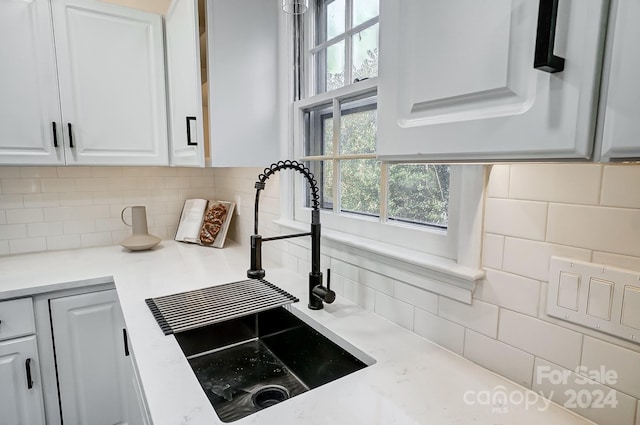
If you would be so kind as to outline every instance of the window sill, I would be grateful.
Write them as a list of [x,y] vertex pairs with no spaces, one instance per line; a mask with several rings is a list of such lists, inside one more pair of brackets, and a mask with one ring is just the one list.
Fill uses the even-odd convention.
[[[322,228],[323,253],[358,266],[387,276],[393,279],[400,280],[420,288],[471,305],[474,290],[477,282],[484,278],[483,270],[460,265],[452,260],[373,240],[328,229]],[[288,229],[301,232],[308,231],[308,224],[282,218],[274,221],[274,223]]]

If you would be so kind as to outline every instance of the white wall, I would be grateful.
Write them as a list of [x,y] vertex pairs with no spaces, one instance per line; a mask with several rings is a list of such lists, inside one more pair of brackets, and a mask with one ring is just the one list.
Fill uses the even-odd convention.
[[0,167],[0,255],[118,244],[132,233],[122,222],[119,215],[125,206],[146,205],[149,232],[164,239],[173,239],[184,201],[189,198],[203,198],[210,199],[215,197],[213,169],[192,168],[144,167],[8,167]]

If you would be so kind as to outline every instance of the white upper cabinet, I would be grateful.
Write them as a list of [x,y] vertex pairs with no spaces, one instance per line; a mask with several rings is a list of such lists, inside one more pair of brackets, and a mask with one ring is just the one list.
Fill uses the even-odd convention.
[[64,164],[61,129],[61,115],[59,103],[51,14],[48,0],[2,0],[0,4],[0,62],[1,66],[0,89],[0,164]]
[[168,161],[163,37],[161,16],[121,6],[90,0],[52,0],[53,19],[55,31],[55,44],[58,66],[66,160],[68,164],[119,165],[166,165]]
[[178,166],[205,166],[203,119],[202,85],[200,53],[200,34],[198,22],[198,0],[173,0],[165,19],[166,39],[167,77],[169,116],[169,128],[170,164]]
[[[279,159],[279,128],[280,124],[278,72],[279,48],[279,2],[274,0],[209,0],[198,10],[198,0],[174,0],[166,19],[170,128],[171,164],[200,166],[204,163],[218,167],[265,166]],[[198,32],[198,22],[202,22],[203,26]],[[200,79],[203,83],[201,87],[196,86]]]
[[[380,22],[379,127],[377,152],[382,159],[395,160],[472,161],[525,159],[588,159],[592,156],[599,80],[604,34],[606,0],[494,0],[490,2],[473,0],[381,0]],[[564,58],[564,68],[555,72],[549,67],[533,68],[536,49],[546,58],[549,47],[555,56]],[[538,23],[539,8],[543,19]]]
[[604,71],[603,94],[603,99],[601,112],[604,116],[604,124],[602,136],[601,160],[605,161],[640,158],[640,81],[637,76],[640,68],[640,50],[637,45],[640,38],[640,3],[636,0],[620,0],[613,2],[610,18],[607,46],[608,55]]

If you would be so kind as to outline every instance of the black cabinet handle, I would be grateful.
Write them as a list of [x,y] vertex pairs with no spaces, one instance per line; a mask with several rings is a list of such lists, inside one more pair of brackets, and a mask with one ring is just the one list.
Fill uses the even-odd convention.
[[31,360],[29,357],[25,362],[26,376],[27,382],[27,386],[28,390],[33,388],[33,383],[31,371]]
[[565,59],[559,56],[555,56],[553,52],[554,48],[558,5],[558,0],[540,0],[537,28],[536,42],[534,60],[534,68],[547,72],[552,73],[560,72],[564,70]]
[[128,340],[127,333],[126,329],[123,328],[123,332],[124,350],[125,356],[129,356],[130,354],[128,344]]
[[57,127],[56,122],[52,122],[53,141],[54,147],[56,148],[58,147],[57,136]]
[[186,119],[187,142],[187,145],[192,146],[197,146],[197,142],[192,142],[191,137],[191,130],[190,121],[196,121],[196,117],[191,116],[187,116]]
[[71,148],[74,148],[73,139],[72,128],[72,124],[70,123],[68,123],[69,144],[70,149]]

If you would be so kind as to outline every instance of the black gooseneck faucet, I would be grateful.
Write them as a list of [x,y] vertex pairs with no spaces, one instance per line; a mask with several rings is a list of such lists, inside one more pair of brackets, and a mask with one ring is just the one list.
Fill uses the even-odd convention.
[[[287,160],[278,162],[264,169],[263,173],[259,175],[258,180],[255,184],[256,191],[254,211],[254,233],[251,237],[251,255],[250,268],[247,272],[247,277],[254,279],[263,279],[266,275],[261,263],[262,258],[261,251],[263,242],[307,236],[311,236],[311,271],[309,275],[309,301],[308,308],[315,310],[323,309],[324,303],[332,303],[335,299],[335,292],[330,289],[330,272],[327,273],[327,287],[323,286],[323,275],[320,269],[320,246],[321,232],[318,187],[316,180],[308,168],[296,161]],[[310,232],[263,238],[258,232],[258,219],[260,192],[265,189],[265,183],[273,174],[285,169],[299,171],[306,179],[310,187],[313,206],[311,213],[311,227]]]

